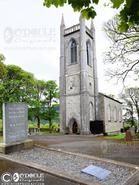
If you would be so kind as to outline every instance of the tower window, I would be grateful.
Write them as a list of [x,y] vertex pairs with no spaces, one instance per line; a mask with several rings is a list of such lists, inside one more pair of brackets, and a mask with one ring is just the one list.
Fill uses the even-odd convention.
[[75,40],[73,39],[71,42],[71,64],[73,64],[77,63],[77,45]]
[[87,54],[86,52],[87,56],[87,65],[91,65],[91,61],[90,50],[90,45],[89,40],[86,44],[86,50]]

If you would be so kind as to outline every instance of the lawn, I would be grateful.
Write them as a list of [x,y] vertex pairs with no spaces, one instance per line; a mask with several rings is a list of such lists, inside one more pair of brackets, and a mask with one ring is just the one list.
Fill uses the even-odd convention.
[[119,133],[121,134],[116,134],[112,135],[104,136],[105,139],[124,139],[125,138],[125,134],[123,133]]
[[[28,127],[31,128],[37,128],[37,123],[36,123],[29,121],[28,123]],[[48,129],[49,128],[49,124],[47,123],[45,124],[40,124],[40,128],[44,129]],[[59,124],[57,123],[53,123],[52,126],[54,128],[59,128]]]
[[125,133],[121,133],[117,134],[110,134],[106,136],[100,136],[97,138],[105,140],[106,139],[107,140],[111,140],[120,141],[124,139],[125,137]]

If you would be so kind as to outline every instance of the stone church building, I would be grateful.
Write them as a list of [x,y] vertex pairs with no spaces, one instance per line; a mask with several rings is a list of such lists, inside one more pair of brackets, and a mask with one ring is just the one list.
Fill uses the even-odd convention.
[[92,21],[89,29],[85,24],[85,20],[80,17],[80,23],[71,27],[67,28],[65,27],[64,18],[62,17],[60,29],[60,122],[60,131],[63,133],[67,133],[88,134],[93,133],[93,134],[113,132],[119,131],[123,127],[122,122],[122,106],[120,102],[116,100],[101,93],[98,93],[97,63],[96,57],[95,36],[95,29]]

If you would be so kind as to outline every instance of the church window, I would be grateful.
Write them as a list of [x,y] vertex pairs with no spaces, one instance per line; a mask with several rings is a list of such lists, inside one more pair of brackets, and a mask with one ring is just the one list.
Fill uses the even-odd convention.
[[91,64],[91,60],[90,49],[90,44],[88,40],[86,44],[86,48],[87,60],[87,65],[90,65]]
[[115,106],[114,111],[114,120],[116,123],[117,119],[117,110]]
[[108,120],[110,123],[111,119],[111,108],[109,104],[108,109]]
[[122,110],[120,108],[119,113],[119,122],[123,121],[122,120]]
[[75,40],[73,39],[72,38],[71,45],[71,49],[70,47],[71,51],[71,64],[73,64],[77,63],[77,45]]
[[94,121],[94,112],[93,103],[91,101],[90,105],[89,109],[90,107],[90,121]]

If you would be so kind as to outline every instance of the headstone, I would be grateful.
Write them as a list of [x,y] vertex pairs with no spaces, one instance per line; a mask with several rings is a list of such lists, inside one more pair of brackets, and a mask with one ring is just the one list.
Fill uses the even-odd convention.
[[92,175],[102,180],[106,178],[107,176],[111,174],[111,171],[105,169],[97,166],[91,165],[81,170],[81,172],[83,172],[87,174]]
[[27,125],[28,119],[28,109],[26,104],[24,103],[4,103],[3,106],[3,136],[4,144],[9,145],[7,144],[12,144],[16,142],[20,142],[25,141],[28,137],[28,123]]
[[132,136],[134,137],[136,135],[135,132],[135,127],[132,127],[128,130],[130,130]]
[[131,132],[132,131],[128,130],[126,132],[126,141],[132,141],[133,137],[132,138]]

